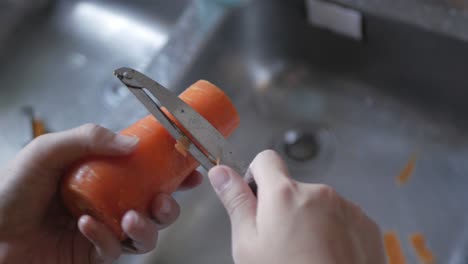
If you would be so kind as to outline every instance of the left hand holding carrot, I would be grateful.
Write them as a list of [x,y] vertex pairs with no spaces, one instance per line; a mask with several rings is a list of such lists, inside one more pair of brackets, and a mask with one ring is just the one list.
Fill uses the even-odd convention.
[[[123,252],[118,238],[105,226],[92,217],[85,215],[80,217],[78,224],[68,213],[61,203],[60,196],[57,191],[61,177],[69,167],[84,157],[100,155],[109,156],[123,156],[131,153],[139,143],[136,138],[116,134],[97,125],[85,125],[78,128],[63,132],[44,135],[36,139],[22,150],[16,158],[1,175],[0,188],[0,263],[33,263],[37,261],[41,263],[110,263],[118,258]],[[127,236],[133,239],[133,245],[136,249],[135,253],[147,253],[155,247],[159,230],[173,223],[179,214],[179,206],[169,194],[155,194],[150,218],[133,211],[127,211],[120,224]],[[194,171],[180,187],[191,188],[201,183],[201,175]]]

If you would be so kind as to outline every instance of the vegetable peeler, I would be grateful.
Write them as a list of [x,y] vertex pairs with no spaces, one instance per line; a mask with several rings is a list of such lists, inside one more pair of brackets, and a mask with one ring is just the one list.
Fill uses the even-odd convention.
[[[202,167],[208,171],[216,165],[223,164],[231,168],[241,175],[245,175],[245,179],[248,183],[254,194],[256,194],[257,186],[249,170],[248,164],[242,161],[221,133],[214,127],[202,116],[177,96],[162,85],[134,69],[123,67],[114,71],[114,75],[127,87],[146,108],[162,125],[177,142],[187,142],[187,151],[199,162]],[[180,127],[167,116],[162,107],[166,109],[182,127]],[[188,135],[183,131],[188,131]]]

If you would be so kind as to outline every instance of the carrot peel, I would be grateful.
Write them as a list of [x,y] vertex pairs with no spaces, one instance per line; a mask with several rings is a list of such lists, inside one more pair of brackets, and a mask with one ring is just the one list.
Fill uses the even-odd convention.
[[426,243],[426,241],[424,237],[421,233],[415,233],[410,235],[409,239],[411,244],[417,255],[421,263],[426,264],[433,264],[434,262],[434,257],[431,251],[427,248]]
[[413,174],[416,165],[417,155],[415,154],[413,154],[410,158],[409,160],[396,179],[397,184],[399,185],[403,185],[407,183]]
[[396,233],[392,231],[384,233],[384,243],[386,254],[387,254],[388,264],[406,264],[406,260],[404,255],[403,252],[400,241]]

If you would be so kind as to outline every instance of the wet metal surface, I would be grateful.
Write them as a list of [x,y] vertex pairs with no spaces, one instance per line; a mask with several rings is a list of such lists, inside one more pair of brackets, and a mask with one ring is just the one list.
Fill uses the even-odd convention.
[[62,130],[90,122],[102,124],[117,130],[131,124],[126,116],[111,117],[128,96],[128,91],[118,83],[112,73],[114,69],[125,65],[140,69],[145,69],[168,40],[171,29],[184,10],[185,1],[173,1],[171,6],[165,5],[165,1],[152,1],[141,0],[132,2],[124,1],[56,1],[54,6],[24,21],[9,37],[0,53],[3,62],[0,66],[0,143],[2,147],[0,158],[2,163],[11,158],[27,141],[30,133],[21,110],[23,106],[31,106],[37,114],[43,119],[50,131]]
[[335,2],[361,10],[372,15],[386,17],[401,22],[419,26],[425,30],[438,32],[464,41],[468,41],[468,10],[468,0],[394,0],[390,1],[382,0],[331,0]]
[[[464,115],[466,111],[467,81],[464,72],[468,65],[463,57],[468,55],[468,47],[462,42],[421,31],[417,28],[390,22],[374,17],[366,16],[367,38],[365,42],[359,43],[308,26],[305,18],[297,6],[277,1],[259,1],[231,14],[214,34],[177,87],[181,89],[201,78],[209,80],[223,88],[231,97],[240,111],[242,125],[230,140],[246,158],[251,159],[264,148],[273,148],[283,154],[295,179],[307,182],[328,183],[344,196],[360,205],[385,231],[395,230],[400,237],[408,263],[419,263],[407,239],[410,233],[421,232],[426,236],[428,246],[440,263],[458,264],[466,253],[465,235],[468,207],[467,201],[468,140]],[[207,181],[198,189],[176,195],[182,206],[182,213],[177,223],[162,234],[158,250],[147,258],[147,263],[231,263],[229,220]],[[289,158],[284,151],[284,135],[293,129],[314,135],[318,146],[317,156],[304,162]],[[401,186],[396,183],[397,176],[414,155],[418,156],[413,174],[408,183]],[[418,43],[427,43],[424,48]]]
[[[124,25],[144,25],[129,38],[121,38],[121,31],[94,27],[83,22],[118,13],[109,11],[88,17],[100,7],[79,2],[64,4],[64,10],[40,22],[34,32],[18,36],[22,40],[7,55],[9,66],[2,65],[0,99],[0,139],[3,149],[0,157],[2,161],[17,151],[22,145],[19,104],[33,105],[38,113],[42,114],[55,131],[88,122],[101,123],[113,129],[123,128],[147,112],[113,80],[112,70],[124,65],[141,70],[164,85],[180,91],[199,79],[206,79],[222,87],[238,107],[241,118],[241,126],[230,140],[245,159],[250,160],[262,149],[271,148],[283,153],[295,180],[330,184],[347,198],[357,203],[386,230],[395,230],[400,236],[409,264],[418,262],[407,241],[409,233],[422,232],[439,263],[462,264],[467,258],[467,228],[468,144],[466,115],[468,94],[466,77],[468,46],[464,42],[423,31],[416,27],[390,22],[374,16],[365,15],[366,37],[364,42],[356,42],[310,26],[298,2],[258,0],[228,13],[218,6],[194,5],[169,17],[180,15],[180,21],[161,19],[165,14],[151,16],[143,22],[136,20],[124,21],[118,29],[126,31]],[[191,191],[175,194],[182,207],[181,215],[175,225],[161,233],[157,251],[142,257],[125,257],[121,263],[231,263],[229,219],[206,180],[201,187]],[[303,160],[291,159],[284,151],[284,137],[290,131],[299,131],[313,136],[318,147],[313,158]],[[398,186],[394,180],[413,155],[418,155],[413,175],[406,185]],[[70,14],[64,21],[60,14]],[[92,25],[107,26],[95,21]],[[212,13],[212,17],[200,15]]]

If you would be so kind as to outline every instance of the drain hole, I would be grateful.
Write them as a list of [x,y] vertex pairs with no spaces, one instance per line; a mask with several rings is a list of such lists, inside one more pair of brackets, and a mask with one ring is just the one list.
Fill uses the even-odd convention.
[[283,141],[283,150],[286,155],[291,159],[296,161],[303,162],[310,160],[316,157],[319,153],[319,144],[317,139],[315,135],[311,133],[306,133],[301,131],[295,130],[289,130],[284,134]]

